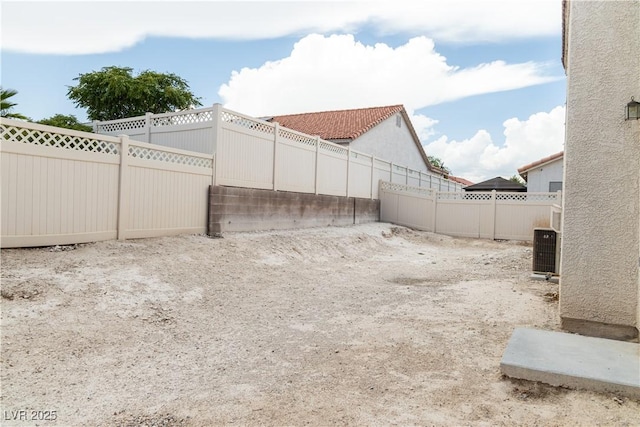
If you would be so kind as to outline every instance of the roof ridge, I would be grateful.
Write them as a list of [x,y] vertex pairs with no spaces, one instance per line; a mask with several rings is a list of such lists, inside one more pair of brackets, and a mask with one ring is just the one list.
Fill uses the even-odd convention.
[[[371,122],[366,126],[357,131],[352,134],[351,138],[355,139],[374,127],[386,120],[394,114],[404,110],[404,105],[396,105],[398,106],[375,107],[371,107],[370,110],[391,109],[388,113],[383,115],[376,120]],[[357,109],[360,110],[368,110],[366,109]],[[348,109],[344,111],[349,111]]]
[[295,116],[316,114],[329,113],[348,112],[352,111],[373,110],[388,108],[400,108],[400,109],[404,108],[403,104],[395,104],[393,105],[389,105],[373,107],[366,107],[346,109],[334,110],[312,111],[302,113],[282,114],[276,114],[270,117],[284,117]]

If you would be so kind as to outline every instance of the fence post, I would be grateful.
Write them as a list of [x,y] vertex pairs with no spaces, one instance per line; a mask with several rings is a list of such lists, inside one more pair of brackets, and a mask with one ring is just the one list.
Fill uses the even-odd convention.
[[419,181],[418,185],[419,183],[418,187],[422,188],[422,173],[423,172],[419,171]]
[[393,175],[394,163],[392,162],[390,162],[390,177],[389,182],[392,183],[393,183]]
[[97,120],[93,120],[92,123],[93,133],[98,133],[98,125],[99,121]]
[[212,114],[212,152],[214,156],[214,169],[212,179],[212,184],[215,186],[220,184],[221,164],[224,159],[220,159],[224,156],[219,150],[222,137],[222,105],[218,103],[213,105]]
[[316,147],[315,156],[315,169],[314,184],[315,194],[318,195],[318,177],[319,159],[319,155],[320,137],[316,135],[315,140],[315,149]]
[[349,187],[350,173],[351,153],[351,149],[349,145],[347,148],[347,156],[346,185],[346,197],[349,197]]
[[405,167],[405,185],[409,186],[408,185],[409,183],[408,180],[408,176],[409,168],[407,167]]
[[151,119],[152,113],[150,112],[146,112],[145,115],[145,142],[150,143],[151,143],[151,135],[150,137],[151,131],[150,132],[151,127]]
[[[491,195],[491,204],[492,208],[491,210],[492,214],[491,229],[491,239],[495,241],[495,235],[496,235],[495,231],[496,219],[496,211],[497,207],[496,200],[496,190],[492,190]],[[479,225],[479,230],[480,228],[480,223]]]
[[272,187],[273,191],[277,191],[277,166],[278,168],[277,155],[278,149],[279,123],[274,121],[274,125],[273,158],[273,166],[272,183]]
[[129,184],[128,180],[129,176],[128,164],[129,138],[127,135],[119,135],[120,143],[120,154],[119,177],[118,199],[117,230],[117,240],[123,240],[126,238],[127,218],[129,211]]

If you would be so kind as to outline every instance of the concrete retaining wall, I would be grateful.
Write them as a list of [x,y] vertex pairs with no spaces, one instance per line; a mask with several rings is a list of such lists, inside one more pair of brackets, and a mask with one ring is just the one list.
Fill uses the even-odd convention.
[[244,231],[303,228],[337,225],[347,225],[379,221],[379,200],[375,200],[311,194],[231,187],[211,186],[209,197],[209,234],[231,231]]

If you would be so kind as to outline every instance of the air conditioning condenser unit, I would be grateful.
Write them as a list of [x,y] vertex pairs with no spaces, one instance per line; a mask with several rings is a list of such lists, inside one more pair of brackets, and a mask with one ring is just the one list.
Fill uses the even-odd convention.
[[533,272],[543,274],[552,274],[556,275],[559,273],[560,249],[559,233],[552,229],[548,228],[534,228],[533,251]]

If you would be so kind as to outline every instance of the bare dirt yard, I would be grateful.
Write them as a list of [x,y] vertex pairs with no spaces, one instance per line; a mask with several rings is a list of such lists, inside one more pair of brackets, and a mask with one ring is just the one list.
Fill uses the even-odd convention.
[[640,402],[613,395],[564,389],[501,377],[498,365],[515,326],[558,330],[556,284],[530,279],[531,247],[521,243],[459,239],[378,223],[347,227],[333,227],[306,230],[224,234],[224,238],[186,236],[96,243],[73,246],[2,251],[2,336],[1,385],[2,425],[128,426],[301,425],[640,425]]

